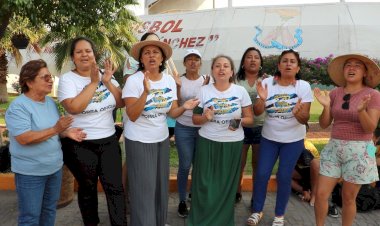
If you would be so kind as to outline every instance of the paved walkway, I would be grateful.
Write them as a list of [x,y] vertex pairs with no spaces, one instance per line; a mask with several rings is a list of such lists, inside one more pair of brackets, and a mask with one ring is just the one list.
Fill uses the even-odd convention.
[[[289,202],[286,214],[286,225],[291,226],[314,226],[314,215],[313,208],[306,203],[300,201],[297,197],[292,195]],[[15,191],[0,191],[0,225],[5,226],[12,226],[17,225],[17,197]],[[79,226],[83,225],[78,207],[76,197],[73,202],[67,206],[62,208],[57,211],[57,215],[56,226]],[[235,208],[235,226],[244,226],[246,219],[249,215],[249,206],[251,193],[247,192],[243,194],[243,199]],[[185,226],[187,221],[177,216],[178,193],[171,193],[169,203],[168,223],[172,226]],[[373,226],[380,225],[380,210],[364,213],[358,213],[355,221],[354,226]],[[268,193],[264,213],[264,217],[260,226],[269,226],[271,225],[274,214],[275,193]],[[99,208],[100,226],[109,226],[107,208],[104,193],[99,193]],[[341,226],[341,218],[336,218],[327,217],[326,226]]]

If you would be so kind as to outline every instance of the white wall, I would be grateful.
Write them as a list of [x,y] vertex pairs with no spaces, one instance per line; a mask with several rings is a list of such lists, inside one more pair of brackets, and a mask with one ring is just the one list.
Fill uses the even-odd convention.
[[139,17],[146,23],[134,30],[138,38],[148,30],[156,32],[162,40],[169,43],[173,49],[173,58],[180,72],[183,72],[182,60],[186,48],[197,48],[203,55],[203,63],[202,72],[207,74],[210,70],[210,60],[215,56],[222,53],[231,56],[237,65],[245,49],[250,46],[259,47],[263,55],[278,54],[284,49],[292,48],[298,50],[301,56],[307,58],[324,57],[330,54],[336,55],[352,52],[366,54],[372,57],[380,58],[380,3],[328,3],[324,4],[283,6],[247,7],[199,11],[185,13],[148,15]]

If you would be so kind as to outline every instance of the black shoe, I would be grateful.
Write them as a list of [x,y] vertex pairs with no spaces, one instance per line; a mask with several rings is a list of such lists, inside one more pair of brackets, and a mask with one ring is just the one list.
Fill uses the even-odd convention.
[[328,210],[328,216],[335,218],[338,218],[339,216],[339,214],[337,208],[335,204],[331,205],[329,205]]
[[235,203],[239,203],[240,202],[242,198],[242,194],[240,193],[236,193],[235,199]]
[[178,216],[183,217],[181,218],[186,218],[188,215],[189,214],[186,203],[185,201],[181,201],[178,206]]
[[187,201],[190,202],[191,202],[191,192],[190,194],[189,192]]

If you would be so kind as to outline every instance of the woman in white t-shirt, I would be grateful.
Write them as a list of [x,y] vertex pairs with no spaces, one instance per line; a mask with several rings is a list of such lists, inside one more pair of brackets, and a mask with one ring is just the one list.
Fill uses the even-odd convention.
[[280,226],[284,225],[284,217],[286,206],[290,196],[292,172],[301,153],[304,147],[304,138],[306,134],[306,124],[309,118],[310,105],[313,100],[311,89],[309,83],[299,78],[299,74],[301,63],[299,53],[293,50],[285,50],[280,54],[278,65],[278,72],[272,77],[265,79],[261,82],[258,82],[257,89],[259,95],[257,111],[266,111],[266,115],[263,126],[261,142],[260,143],[258,164],[256,170],[254,185],[252,209],[252,214],[247,221],[247,225],[257,225],[262,218],[268,183],[273,168],[278,158],[279,164],[277,175],[277,196],[273,226]]
[[214,58],[212,62],[212,75],[215,83],[207,85],[202,87],[198,95],[200,103],[194,111],[193,118],[193,123],[201,126],[197,143],[197,149],[194,161],[194,166],[192,176],[192,200],[188,224],[189,226],[208,225],[217,225],[230,226],[234,225],[234,211],[235,195],[240,173],[241,151],[243,143],[244,134],[242,126],[253,126],[253,120],[252,103],[247,91],[243,87],[233,84],[234,78],[234,67],[232,59],[227,56],[221,55]]
[[177,102],[177,93],[176,84],[173,78],[164,72],[165,68],[165,61],[171,57],[172,53],[171,47],[166,43],[159,41],[158,36],[153,33],[148,33],[143,36],[141,41],[132,46],[130,54],[134,58],[139,61],[139,67],[138,72],[130,76],[127,80],[122,93],[122,97],[125,103],[128,120],[125,126],[124,132],[125,138],[125,146],[127,154],[127,165],[128,183],[130,191],[130,202],[131,226],[158,226],[165,225],[167,217],[168,199],[169,163],[169,137],[168,128],[166,122],[167,115],[175,119],[187,110],[192,109],[200,102],[194,99],[187,100],[180,108]]
[[95,47],[93,43],[90,39],[84,37],[80,37],[73,40],[71,46],[70,53],[72,60],[75,65],[75,69],[64,74],[60,77],[58,91],[58,99],[68,113],[73,115],[74,121],[72,126],[83,128],[87,135],[86,140],[80,143],[69,139],[62,140],[64,161],[78,182],[78,202],[82,217],[85,225],[96,225],[99,223],[97,189],[98,179],[99,177],[106,195],[111,225],[127,225],[126,214],[125,197],[122,182],[122,174],[121,155],[117,138],[116,140],[114,121],[112,112],[114,108],[124,107],[124,104],[121,98],[121,90],[118,83],[112,77],[115,70],[109,60],[106,60],[104,64],[104,71],[100,71],[96,64],[95,53]]
[[[188,209],[186,203],[186,192],[189,173],[195,152],[196,141],[198,136],[199,125],[193,125],[192,118],[193,113],[192,110],[186,110],[181,116],[177,118],[174,131],[179,163],[177,175],[177,181],[179,197],[178,214],[181,217],[187,217],[188,213]],[[180,86],[178,86],[179,92],[178,97],[180,105],[189,99],[195,98],[201,87],[209,82],[209,76],[202,76],[199,74],[201,65],[201,55],[199,51],[195,49],[187,49],[184,58],[183,63],[186,69],[186,73],[179,77],[180,81]]]

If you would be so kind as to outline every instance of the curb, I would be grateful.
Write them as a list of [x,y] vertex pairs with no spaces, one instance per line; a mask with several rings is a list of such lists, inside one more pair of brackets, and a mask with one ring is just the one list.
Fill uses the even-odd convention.
[[[5,174],[0,174],[0,190],[15,190],[14,174],[12,173],[9,173]],[[243,177],[242,186],[242,191],[246,192],[251,191],[252,191],[253,187],[252,179],[250,175],[246,175]],[[169,181],[169,192],[177,192],[177,180],[176,176],[170,176]],[[276,177],[272,175],[269,182],[268,183],[268,192],[274,192],[277,190],[277,186]],[[98,190],[99,192],[103,192],[102,186],[101,185],[99,181],[98,184]],[[77,184],[75,180],[74,186],[74,190],[77,191]],[[190,183],[188,183],[188,190],[190,186]],[[191,181],[191,178],[189,178],[189,181]]]

